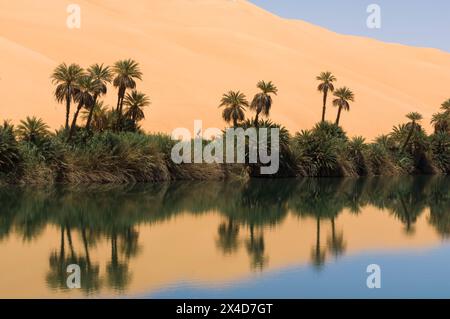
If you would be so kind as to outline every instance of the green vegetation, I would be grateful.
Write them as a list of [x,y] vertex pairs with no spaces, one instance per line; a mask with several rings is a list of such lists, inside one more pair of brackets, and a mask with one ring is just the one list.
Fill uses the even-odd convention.
[[[0,128],[0,179],[2,183],[42,184],[65,183],[129,183],[184,179],[196,180],[211,179],[260,177],[261,163],[250,163],[246,145],[246,161],[242,164],[174,164],[171,159],[171,151],[176,142],[164,134],[145,134],[139,124],[145,117],[146,110],[151,104],[150,98],[144,93],[137,90],[137,80],[142,80],[143,75],[139,64],[133,60],[120,60],[111,67],[95,63],[85,70],[77,64],[62,64],[56,67],[50,79],[55,86],[54,98],[66,108],[64,126],[53,133],[43,120],[33,116],[21,121],[17,128],[6,120]],[[368,142],[361,136],[349,138],[340,125],[342,111],[350,111],[350,103],[355,101],[355,94],[345,86],[335,89],[336,77],[330,72],[323,72],[316,79],[320,82],[317,88],[322,94],[322,120],[309,130],[301,130],[292,136],[282,125],[269,120],[270,113],[275,105],[274,96],[278,95],[278,89],[272,81],[258,81],[257,86],[258,91],[250,103],[242,91],[230,91],[223,95],[219,105],[224,120],[235,128],[254,128],[258,131],[267,128],[280,128],[280,170],[270,177],[327,176],[358,176],[420,174],[448,174],[450,170],[450,99],[442,103],[440,112],[433,115],[431,123],[434,127],[434,132],[428,136],[421,124],[422,116],[415,112],[407,114],[408,121],[394,127],[391,133],[379,136],[372,142]],[[101,99],[107,93],[110,83],[117,91],[117,105],[113,108],[106,106]],[[330,91],[334,96],[332,103],[337,109],[336,121],[332,123],[326,120],[327,100]],[[254,111],[255,117],[246,117],[246,111]],[[203,146],[211,142],[204,140]]]

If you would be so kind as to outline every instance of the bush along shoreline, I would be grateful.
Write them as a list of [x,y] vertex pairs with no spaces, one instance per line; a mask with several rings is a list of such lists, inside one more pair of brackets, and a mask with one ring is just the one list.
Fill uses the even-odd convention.
[[[349,137],[340,125],[341,118],[355,100],[355,94],[347,87],[335,88],[336,78],[329,72],[323,72],[317,78],[319,83],[317,88],[322,96],[321,119],[312,129],[290,134],[282,125],[272,122],[269,118],[278,90],[274,83],[261,81],[257,84],[258,92],[250,102],[241,91],[230,91],[223,96],[219,103],[224,121],[230,124],[230,128],[253,128],[257,130],[279,128],[279,171],[273,175],[260,175],[260,162],[249,164],[248,151],[244,164],[175,164],[171,158],[171,150],[177,142],[164,133],[148,134],[141,129],[139,124],[145,117],[145,108],[151,105],[149,97],[136,89],[138,81],[142,80],[142,74],[138,63],[130,59],[116,62],[112,67],[96,64],[85,70],[76,64],[67,65],[63,63],[57,67],[51,77],[55,89],[54,98],[65,107],[66,113],[64,125],[53,133],[43,120],[34,116],[25,118],[17,126],[6,120],[0,126],[0,184],[118,184],[180,180],[209,180],[290,177],[321,177],[419,175],[430,174],[447,175],[450,171],[450,99],[442,103],[439,112],[433,115],[432,122],[434,130],[429,136],[422,127],[422,116],[414,111],[406,115],[405,122],[393,127],[389,134],[379,136],[372,142],[367,142],[363,136]],[[105,106],[102,98],[109,90],[111,85],[117,90],[117,104],[113,107]],[[326,121],[328,96],[333,96],[331,104],[336,110],[336,121]],[[247,112],[255,113],[250,119],[245,116]],[[201,145],[205,146],[212,141],[203,140]]]

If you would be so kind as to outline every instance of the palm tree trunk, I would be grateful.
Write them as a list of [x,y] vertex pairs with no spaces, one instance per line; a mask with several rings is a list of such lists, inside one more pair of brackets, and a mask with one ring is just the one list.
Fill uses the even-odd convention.
[[122,117],[123,111],[124,96],[125,95],[123,95],[120,102],[120,112],[119,112]]
[[338,110],[337,118],[336,121],[336,125],[339,126],[340,118],[342,109],[341,105]]
[[124,98],[126,89],[124,88],[120,88],[119,91],[119,96],[117,108],[117,114],[118,112],[117,118],[116,129],[120,131],[121,129],[122,118],[123,106]]
[[96,93],[94,96],[94,99],[92,107],[90,108],[88,117],[85,128],[87,129],[85,130],[90,130],[91,123],[94,110],[95,107],[97,102],[97,99],[98,97]]
[[70,109],[70,103],[71,97],[69,93],[66,98],[66,114],[65,127],[66,131],[69,127],[69,123]]
[[407,137],[407,138],[404,143],[401,150],[401,153],[403,153],[409,143],[410,140],[412,136],[413,132],[415,129],[415,122],[412,122],[412,125]]
[[119,111],[121,96],[121,89],[119,88],[118,94],[118,98],[117,102],[116,111]]
[[326,107],[327,95],[327,90],[325,90],[323,96],[323,105],[322,118],[322,122],[326,121],[325,120]]
[[69,142],[72,139],[73,135],[75,132],[76,128],[76,124],[79,113],[83,105],[82,103],[79,103],[76,111],[73,118],[71,127],[68,139]]
[[256,113],[254,124],[257,129],[259,125],[259,117],[260,111],[257,110]]
[[233,118],[233,127],[236,128],[238,124],[237,123],[237,119],[235,118]]

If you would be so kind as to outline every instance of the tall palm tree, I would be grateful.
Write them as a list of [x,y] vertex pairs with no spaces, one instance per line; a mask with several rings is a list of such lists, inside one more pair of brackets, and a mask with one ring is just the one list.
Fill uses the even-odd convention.
[[245,95],[239,91],[229,91],[228,93],[224,94],[221,100],[221,103],[219,107],[225,107],[222,114],[223,119],[227,122],[233,122],[233,126],[236,127],[238,126],[238,122],[244,121],[245,117],[245,110],[249,105]]
[[57,85],[55,90],[54,95],[58,103],[66,102],[66,111],[65,128],[68,129],[69,127],[69,116],[70,112],[71,102],[77,90],[77,83],[80,78],[84,75],[84,69],[77,64],[72,64],[67,66],[65,62],[56,67],[51,76],[52,82],[53,84]]
[[261,113],[266,116],[268,116],[273,102],[272,98],[270,94],[277,95],[278,89],[271,81],[267,82],[263,81],[259,81],[257,84],[257,88],[258,88],[262,91],[256,94],[253,99],[250,105],[250,109],[256,111],[255,122],[254,121],[255,126],[258,126],[259,120],[259,116]]
[[317,75],[316,80],[320,81],[320,83],[318,86],[317,90],[323,93],[323,105],[322,118],[322,122],[324,122],[325,121],[326,105],[328,93],[329,91],[334,92],[334,87],[333,82],[337,81],[336,80],[335,76],[330,72],[326,71],[328,72],[322,72],[318,77]]
[[337,98],[333,100],[333,105],[337,107],[338,107],[338,112],[336,121],[336,125],[339,125],[340,118],[342,109],[348,111],[350,110],[350,106],[349,102],[354,102],[354,94],[350,89],[346,87],[343,87],[338,89],[334,92],[334,96]]
[[420,113],[414,112],[410,112],[412,113],[408,113],[406,116],[411,122],[408,123],[409,129],[408,135],[402,147],[401,152],[403,153],[409,143],[412,136],[416,129],[417,123],[418,122],[423,119],[422,115]]
[[82,111],[82,119],[87,121],[88,117],[91,116],[91,121],[90,128],[94,129],[96,131],[101,132],[105,130],[107,128],[108,124],[108,110],[103,101],[97,101],[94,105],[93,107],[88,110],[86,109]]
[[94,94],[100,90],[100,83],[89,76],[83,76],[77,83],[78,89],[74,97],[75,102],[79,103],[73,117],[69,135],[68,140],[71,140],[76,129],[76,124],[80,110],[84,107],[89,109],[94,107]]
[[142,80],[142,73],[140,70],[139,64],[135,61],[131,59],[121,60],[115,63],[112,69],[115,76],[113,82],[114,87],[118,88],[117,112],[119,113],[118,121],[118,125],[121,119],[123,110],[123,106],[125,95],[127,89],[136,89],[136,79]]
[[17,128],[17,133],[20,138],[25,141],[33,143],[37,143],[40,139],[46,137],[49,133],[49,127],[42,119],[34,117],[26,117],[26,119],[19,122],[21,123]]
[[446,112],[449,112],[450,114],[450,99],[447,100],[441,104],[441,109]]
[[133,121],[134,125],[139,121],[145,118],[144,112],[143,112],[142,108],[151,104],[150,100],[146,94],[136,91],[138,90],[133,90],[132,92],[127,94],[124,100],[124,104],[128,107],[124,114],[126,118],[128,118]]
[[[90,66],[87,70],[89,76],[98,82],[98,91],[94,92],[93,99],[93,105],[95,106],[97,102],[98,97],[107,93],[107,84],[111,82],[113,75],[111,70],[109,66],[104,66],[103,64],[99,65],[100,64],[95,64]],[[86,129],[90,129],[94,108],[90,108],[88,116],[86,122]]]
[[443,112],[439,113],[433,114],[432,118],[431,123],[434,127],[435,131],[435,133],[442,132],[450,132],[450,112]]

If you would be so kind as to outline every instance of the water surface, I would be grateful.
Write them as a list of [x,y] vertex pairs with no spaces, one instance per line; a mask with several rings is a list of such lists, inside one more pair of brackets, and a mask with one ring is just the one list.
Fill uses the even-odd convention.
[[[182,182],[121,187],[61,187],[44,189],[7,187],[0,190],[0,297],[44,298],[101,297],[187,298],[215,297],[220,298],[309,298],[450,297],[450,279],[446,280],[450,263],[450,244],[447,240],[450,230],[450,179],[446,177],[398,177],[392,178],[269,180],[255,180],[247,182]],[[81,268],[81,289],[68,289],[66,285],[68,264],[78,264]],[[381,289],[367,289],[368,264],[378,264],[381,268]]]

